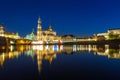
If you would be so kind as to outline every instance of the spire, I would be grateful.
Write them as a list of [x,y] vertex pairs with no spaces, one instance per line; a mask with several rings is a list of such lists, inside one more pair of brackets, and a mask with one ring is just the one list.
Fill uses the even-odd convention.
[[34,34],[34,29],[33,27],[31,35],[32,34]]

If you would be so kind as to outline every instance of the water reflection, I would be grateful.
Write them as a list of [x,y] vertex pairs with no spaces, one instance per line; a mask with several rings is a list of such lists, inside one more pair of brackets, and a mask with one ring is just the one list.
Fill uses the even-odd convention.
[[52,64],[52,62],[55,58],[56,60],[57,54],[62,54],[60,53],[67,54],[72,54],[78,52],[84,52],[84,51],[89,53],[92,52],[96,55],[105,56],[107,56],[109,58],[120,59],[120,49],[118,44],[117,48],[112,46],[112,47],[109,45],[20,45],[14,46],[12,45],[6,48],[1,48],[0,51],[0,66],[3,66],[4,68],[4,62],[8,60],[15,59],[13,58],[17,58],[22,54],[28,56],[29,56],[34,59],[35,58],[37,58],[38,71],[40,72],[42,69],[42,64],[43,60],[45,60],[49,61],[50,64]]
[[[53,59],[57,58],[56,57],[56,51],[59,52],[60,50],[58,47],[58,45],[50,45],[52,46],[46,45],[47,46],[39,45],[32,45],[31,48],[33,51],[36,51],[37,60],[38,68],[39,73],[40,72],[42,68],[42,60],[48,60],[50,63],[51,64]],[[59,50],[58,51],[58,49],[59,49]]]

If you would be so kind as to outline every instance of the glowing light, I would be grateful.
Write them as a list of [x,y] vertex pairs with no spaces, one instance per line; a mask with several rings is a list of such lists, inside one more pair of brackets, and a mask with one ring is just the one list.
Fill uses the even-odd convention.
[[49,50],[49,45],[46,45],[46,50]]
[[10,44],[14,44],[14,42],[12,41],[10,41]]
[[76,51],[76,45],[73,45],[73,51],[77,52]]
[[43,41],[33,41],[32,44],[43,44]]
[[60,45],[60,50],[63,50],[63,45]]
[[58,45],[54,45],[53,49],[54,51],[58,51]]
[[62,44],[63,43],[61,39],[59,43]]
[[109,49],[106,49],[105,52],[106,53],[108,54],[109,53]]
[[43,49],[43,45],[35,45],[31,48],[33,48],[33,50],[38,50],[42,51]]
[[14,46],[11,45],[10,47],[10,51],[13,51],[14,50]]

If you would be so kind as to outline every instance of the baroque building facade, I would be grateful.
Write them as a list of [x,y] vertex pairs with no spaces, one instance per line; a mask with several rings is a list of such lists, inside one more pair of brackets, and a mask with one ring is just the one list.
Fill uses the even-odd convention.
[[36,40],[36,34],[34,33],[34,29],[31,33],[26,35],[25,38],[26,39],[32,40]]
[[51,24],[48,29],[49,30],[43,30],[42,27],[42,23],[40,17],[38,19],[37,32],[36,40],[40,41],[49,42],[47,43],[51,42],[55,42],[56,41],[57,42],[61,40],[61,37],[56,35],[56,33],[57,32],[53,31]]
[[20,37],[18,33],[10,32],[6,32],[5,29],[4,25],[0,25],[0,36],[10,38],[17,39],[21,38]]
[[103,36],[106,40],[111,39],[120,39],[120,28],[115,28],[117,29],[110,29],[105,33],[98,33],[97,36],[98,37],[102,38]]

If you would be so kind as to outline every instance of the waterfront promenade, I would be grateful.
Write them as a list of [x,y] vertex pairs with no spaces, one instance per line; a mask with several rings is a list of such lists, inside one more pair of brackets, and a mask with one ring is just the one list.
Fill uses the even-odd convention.
[[[49,44],[52,45],[50,44],[54,45],[55,44],[60,45],[73,44],[78,44],[89,45],[87,44],[94,45],[101,45],[106,44],[113,45],[120,44],[120,39],[108,40],[102,40],[98,41],[100,40],[90,39],[83,39],[79,40],[75,40],[69,41],[70,40],[66,41],[62,41],[62,43],[57,42],[59,43],[50,42],[52,43],[48,43],[46,44],[46,43],[43,45],[49,45]],[[22,38],[18,39],[14,39],[10,38],[0,37],[0,45],[4,46],[13,45],[31,45],[32,40],[31,42],[31,40]],[[37,45],[39,45],[38,43]]]

